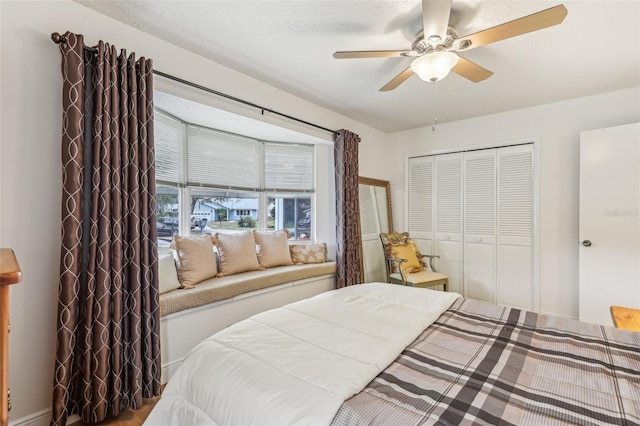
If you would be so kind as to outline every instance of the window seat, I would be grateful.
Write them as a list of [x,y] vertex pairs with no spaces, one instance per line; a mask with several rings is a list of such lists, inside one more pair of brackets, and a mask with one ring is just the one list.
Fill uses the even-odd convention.
[[274,267],[263,271],[252,271],[216,278],[211,278],[196,284],[195,288],[187,290],[181,289],[169,291],[160,295],[161,316],[160,325],[162,369],[162,383],[166,383],[181,363],[184,357],[201,341],[218,331],[258,313],[335,289],[336,262]]
[[335,274],[336,268],[336,262],[324,262],[311,264],[284,266],[269,268],[263,271],[252,271],[221,277],[210,278],[197,284],[194,289],[176,289],[160,295],[160,315],[164,316],[184,310],[209,304],[223,300],[230,299],[239,295],[287,283],[325,275]]
[[160,296],[160,327],[162,370],[162,380],[165,384],[188,353],[202,340],[223,329],[258,313],[335,289],[336,262],[328,262],[326,244],[289,244],[289,232],[282,230],[264,233],[248,231],[226,234],[187,236],[175,236],[172,242],[172,252],[159,256],[158,269]]

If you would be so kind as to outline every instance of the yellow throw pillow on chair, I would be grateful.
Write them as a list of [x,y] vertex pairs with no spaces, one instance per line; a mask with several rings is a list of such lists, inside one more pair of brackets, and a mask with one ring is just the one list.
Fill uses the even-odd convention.
[[423,267],[420,262],[417,256],[416,251],[413,244],[409,243],[410,244],[399,244],[391,246],[391,251],[392,257],[406,259],[406,262],[402,262],[401,266],[403,273],[407,274],[415,272],[419,272],[423,270]]

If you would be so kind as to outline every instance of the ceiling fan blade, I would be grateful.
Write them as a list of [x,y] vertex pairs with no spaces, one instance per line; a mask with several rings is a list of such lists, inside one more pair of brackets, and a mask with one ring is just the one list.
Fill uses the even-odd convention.
[[475,83],[482,81],[492,76],[493,72],[490,71],[473,62],[466,59],[458,55],[458,60],[457,64],[453,67],[451,71]]
[[409,67],[403,71],[394,78],[379,90],[381,92],[394,90],[396,88],[414,74],[410,67]]
[[409,53],[413,51],[409,50],[389,50],[387,51],[339,51],[334,53],[333,57],[337,59],[362,58],[375,58],[398,57],[402,57],[402,53]]
[[423,20],[423,29],[424,39],[427,40],[431,36],[439,36],[442,42],[446,39],[447,32],[451,8],[451,0],[422,0]]
[[460,50],[466,50],[514,37],[549,27],[562,23],[568,12],[564,5],[559,5],[491,28],[457,39],[456,44],[464,45],[467,40],[471,43],[468,47]]

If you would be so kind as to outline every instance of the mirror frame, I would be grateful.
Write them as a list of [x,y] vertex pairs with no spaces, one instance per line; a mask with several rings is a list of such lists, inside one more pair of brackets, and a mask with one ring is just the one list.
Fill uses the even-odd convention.
[[386,191],[386,203],[388,220],[389,228],[388,233],[393,232],[393,219],[391,202],[390,185],[389,181],[372,178],[360,176],[358,178],[358,184],[370,185],[371,186],[384,187]]
[[[386,208],[388,228],[387,233],[393,232],[393,220],[391,202],[390,185],[389,181],[366,177],[360,176],[358,178],[358,185],[368,185],[368,186],[384,188],[386,195]],[[363,282],[367,282],[365,267],[365,261],[363,240],[361,234],[360,242],[361,264],[361,268],[363,275]]]

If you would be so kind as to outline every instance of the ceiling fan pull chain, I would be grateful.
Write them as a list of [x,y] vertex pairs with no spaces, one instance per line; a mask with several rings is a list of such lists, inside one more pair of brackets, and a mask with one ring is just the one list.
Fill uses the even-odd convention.
[[436,132],[436,126],[438,123],[437,113],[438,107],[438,96],[437,85],[437,81],[433,81],[432,83],[433,87],[433,112],[434,118],[432,126],[432,132]]

